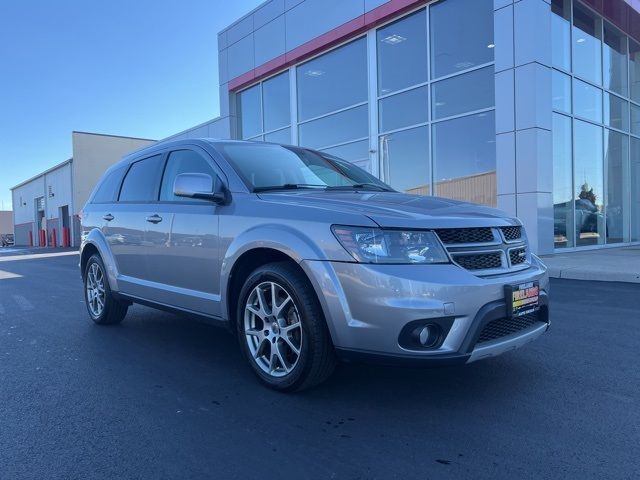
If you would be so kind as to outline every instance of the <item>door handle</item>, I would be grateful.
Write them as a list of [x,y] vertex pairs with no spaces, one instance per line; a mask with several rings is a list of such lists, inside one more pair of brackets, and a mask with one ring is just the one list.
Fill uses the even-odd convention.
[[108,213],[103,216],[103,219],[107,221],[110,221],[114,219],[114,216],[112,214]]
[[162,217],[156,214],[154,214],[154,215],[146,217],[146,221],[152,223],[156,224],[162,221]]

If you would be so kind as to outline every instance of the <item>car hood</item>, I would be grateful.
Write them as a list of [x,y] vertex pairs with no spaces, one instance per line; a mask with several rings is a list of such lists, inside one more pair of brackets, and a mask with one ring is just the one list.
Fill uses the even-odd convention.
[[475,227],[521,225],[518,220],[497,209],[438,197],[413,195],[396,192],[350,192],[299,190],[294,192],[278,192],[260,193],[259,198],[271,202],[324,209],[331,211],[366,216],[382,227],[397,228],[424,228]]

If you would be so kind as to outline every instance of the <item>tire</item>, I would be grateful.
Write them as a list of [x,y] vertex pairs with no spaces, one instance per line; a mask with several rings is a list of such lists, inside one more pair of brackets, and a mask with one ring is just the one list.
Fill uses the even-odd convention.
[[[335,354],[324,316],[314,291],[305,275],[295,266],[286,262],[264,264],[248,276],[240,292],[236,320],[238,337],[242,351],[254,372],[265,386],[282,392],[300,391],[318,385],[330,376],[336,364]],[[275,291],[276,309],[273,308],[273,291]],[[263,292],[262,305],[259,292]]]
[[[96,324],[103,325],[108,325],[119,324],[124,318],[128,309],[128,304],[121,301],[115,298],[110,289],[106,274],[106,269],[102,260],[98,254],[94,254],[88,259],[83,277],[85,302],[90,317]],[[100,302],[96,297],[96,293],[102,301],[102,307],[98,309]]]

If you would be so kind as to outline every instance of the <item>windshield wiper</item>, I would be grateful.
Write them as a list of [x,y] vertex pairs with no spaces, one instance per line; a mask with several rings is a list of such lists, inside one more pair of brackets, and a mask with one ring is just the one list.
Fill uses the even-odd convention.
[[327,187],[332,190],[341,189],[362,189],[373,188],[382,191],[393,191],[385,187],[374,183],[358,183],[351,185],[337,186]]
[[306,189],[317,189],[319,188],[324,189],[328,188],[326,184],[299,184],[288,183],[281,185],[273,186],[255,187],[252,192],[261,192],[275,190],[283,190]]

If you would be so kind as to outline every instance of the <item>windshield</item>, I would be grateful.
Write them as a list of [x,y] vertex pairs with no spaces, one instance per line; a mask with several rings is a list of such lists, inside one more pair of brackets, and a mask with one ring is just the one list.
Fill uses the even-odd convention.
[[329,155],[296,147],[255,143],[230,143],[217,146],[229,163],[253,191],[299,188],[339,189],[368,189],[380,191],[393,191],[390,187],[360,168],[348,162]]

